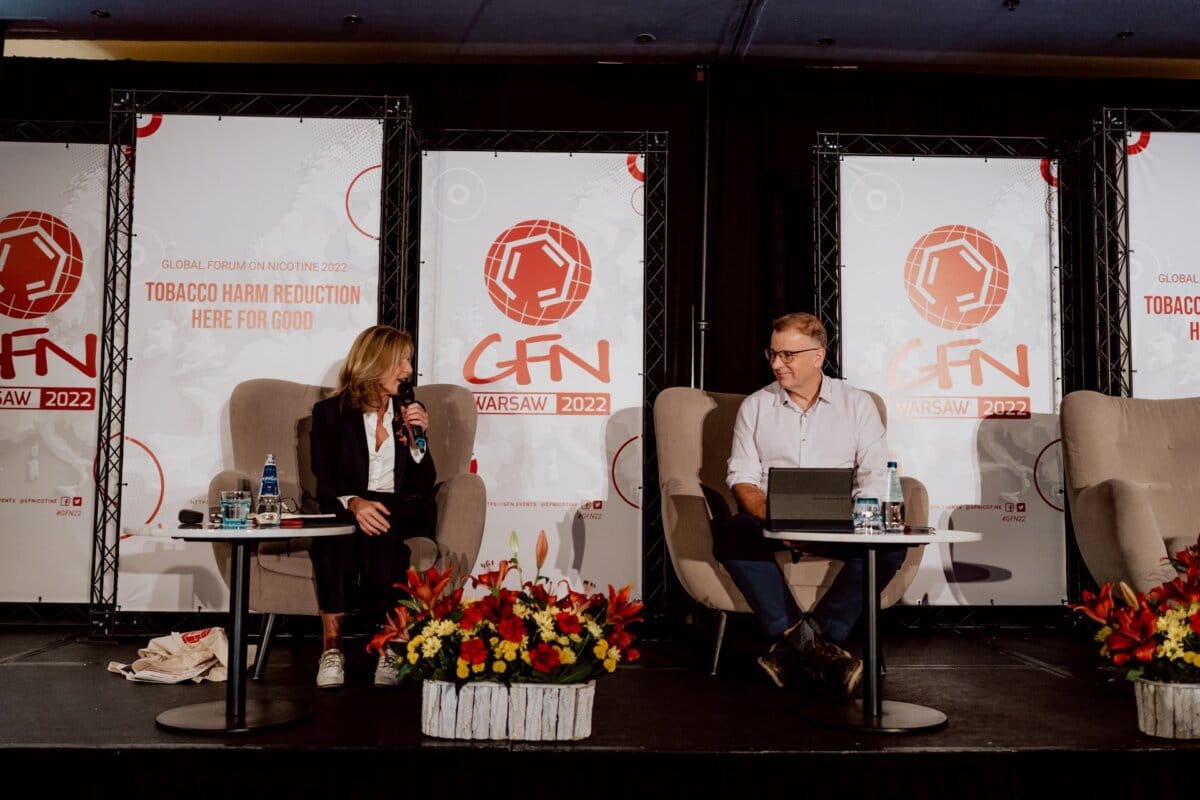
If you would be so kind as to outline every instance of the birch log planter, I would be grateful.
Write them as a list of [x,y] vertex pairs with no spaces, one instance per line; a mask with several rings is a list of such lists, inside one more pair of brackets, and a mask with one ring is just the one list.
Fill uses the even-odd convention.
[[1178,683],[1167,683],[1138,679],[1135,683],[1139,731],[1152,736],[1177,739],[1200,739],[1200,684]]
[[441,738],[493,740],[560,741],[584,739],[590,735],[595,682],[580,684],[515,684],[508,686],[499,683],[475,682],[458,687],[452,682],[424,680],[422,690],[422,733]]

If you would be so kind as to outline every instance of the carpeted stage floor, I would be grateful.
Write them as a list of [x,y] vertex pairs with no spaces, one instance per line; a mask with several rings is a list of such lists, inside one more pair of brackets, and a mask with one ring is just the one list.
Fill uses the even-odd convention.
[[1132,687],[1098,671],[1087,636],[1069,629],[1033,628],[885,629],[884,698],[932,706],[946,712],[950,722],[937,731],[899,735],[845,731],[805,721],[803,695],[773,688],[752,665],[758,641],[735,623],[718,678],[703,668],[710,630],[697,628],[642,641],[645,660],[597,683],[593,737],[575,744],[465,744],[426,738],[419,733],[420,689],[375,690],[368,685],[372,663],[364,654],[354,657],[346,689],[319,693],[312,685],[320,642],[306,634],[282,638],[271,655],[266,680],[249,690],[312,700],[314,716],[292,727],[229,737],[179,735],[156,729],[155,715],[175,705],[224,699],[224,684],[153,685],[132,683],[104,670],[110,659],[128,663],[145,641],[91,642],[80,629],[0,627],[0,766],[7,791],[32,785],[34,796],[156,798],[205,797],[606,797],[760,796],[778,792],[801,797],[1059,797],[1150,798],[1195,797],[1200,743],[1148,738],[1137,731]]

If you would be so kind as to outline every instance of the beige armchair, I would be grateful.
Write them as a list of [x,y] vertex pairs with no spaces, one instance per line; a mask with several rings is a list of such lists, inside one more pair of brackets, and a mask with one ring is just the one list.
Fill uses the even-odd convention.
[[[305,511],[315,512],[315,480],[308,455],[312,405],[329,394],[326,388],[273,379],[254,379],[239,384],[232,392],[229,409],[233,468],[214,476],[209,486],[209,507],[217,506],[220,490],[241,487],[256,490],[266,452],[276,455],[282,497],[295,499]],[[477,412],[471,391],[448,383],[415,387],[416,398],[427,407],[430,419],[428,438],[437,471],[436,501],[438,510],[436,541],[422,538],[411,542],[413,566],[419,569],[453,566],[456,575],[469,574],[479,553],[484,528],[486,501],[483,480],[469,469],[475,439]],[[262,543],[250,561],[249,610],[266,615],[254,675],[259,680],[264,671],[277,615],[318,615],[318,605],[306,538],[277,543]],[[229,545],[214,544],[214,555],[227,585],[229,581]]]
[[[725,481],[736,413],[745,395],[709,392],[685,387],[665,389],[653,405],[664,532],[671,561],[683,587],[696,602],[717,612],[718,618],[711,673],[716,674],[728,612],[748,613],[752,610],[724,568],[712,555],[712,522],[736,513],[736,503]],[[842,561],[804,555],[795,563],[787,552],[778,555],[783,572],[801,609],[811,609],[840,570]],[[924,547],[911,548],[899,572],[881,593],[881,608],[895,604],[915,578]],[[902,477],[907,519],[911,525],[928,525],[928,494],[923,484],[911,477]],[[886,408],[879,396],[872,395],[886,427]]]
[[1194,509],[1200,492],[1200,398],[1157,400],[1112,397],[1091,391],[1074,391],[1062,400],[1060,415],[1068,507],[1081,556],[1096,582],[1125,581],[1139,591],[1146,591],[1177,575],[1165,558],[1195,543],[1200,524]]

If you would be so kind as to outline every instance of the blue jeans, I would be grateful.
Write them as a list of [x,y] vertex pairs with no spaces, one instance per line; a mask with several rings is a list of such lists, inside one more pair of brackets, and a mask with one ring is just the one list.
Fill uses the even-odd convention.
[[[762,523],[748,514],[740,513],[724,520],[713,520],[714,555],[725,567],[753,610],[765,634],[773,640],[804,617],[794,599],[775,558],[777,551],[790,549],[784,543],[762,537]],[[864,549],[853,545],[814,546],[811,553],[844,561],[843,566],[829,588],[808,615],[827,639],[839,642],[845,641],[863,611]],[[903,562],[908,548],[903,546],[878,548],[877,585],[880,591],[891,581]]]

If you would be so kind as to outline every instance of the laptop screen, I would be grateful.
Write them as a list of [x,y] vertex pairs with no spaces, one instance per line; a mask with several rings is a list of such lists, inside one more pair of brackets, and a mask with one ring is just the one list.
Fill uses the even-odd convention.
[[852,497],[854,468],[841,468],[795,467],[791,468],[771,468],[768,473],[767,504],[767,528],[778,531],[853,531]]

